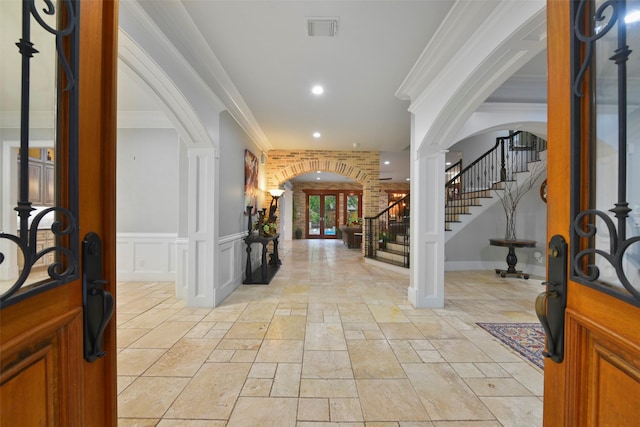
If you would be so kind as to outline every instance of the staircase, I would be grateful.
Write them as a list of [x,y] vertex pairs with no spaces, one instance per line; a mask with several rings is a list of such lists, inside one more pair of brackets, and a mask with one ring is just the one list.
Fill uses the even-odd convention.
[[[448,180],[445,186],[446,201],[445,212],[445,228],[448,240],[470,222],[471,215],[480,213],[496,202],[493,191],[504,189],[506,183],[526,177],[531,163],[545,160],[547,144],[545,140],[527,132],[518,131],[504,137],[498,137],[494,146],[464,169],[460,161],[446,170]],[[388,221],[388,212],[400,203],[409,204],[409,196],[407,195],[374,217],[366,217],[364,241],[365,249],[365,257],[397,266],[409,268],[410,241],[409,216],[403,216],[400,222]]]
[[[365,252],[365,257],[393,265],[401,267],[409,268],[409,210],[408,206],[409,200],[409,194],[390,206],[374,217],[365,217],[365,234],[364,238]],[[390,220],[388,212],[399,205],[404,207],[403,212],[405,213],[397,220]]]
[[547,144],[545,140],[527,132],[519,131],[504,137],[498,137],[494,146],[468,166],[460,170],[461,165],[455,164],[445,172],[449,178],[445,186],[446,201],[445,212],[445,230],[452,235],[465,226],[470,215],[479,213],[486,209],[494,203],[493,192],[504,188],[506,182],[518,180],[518,176],[528,173],[530,163],[544,161]]

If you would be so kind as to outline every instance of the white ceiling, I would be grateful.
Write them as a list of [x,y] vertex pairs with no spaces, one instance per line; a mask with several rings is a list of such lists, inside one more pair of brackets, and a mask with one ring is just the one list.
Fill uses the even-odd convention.
[[[394,96],[397,90],[453,5],[453,0],[287,1],[275,0],[189,0],[181,2],[205,42],[220,62],[243,98],[271,146],[276,149],[369,150],[381,151],[381,178],[392,177],[391,182],[405,182],[409,174],[410,115],[407,110],[409,103]],[[546,61],[544,52],[495,92],[490,100],[499,102],[524,101],[546,102]],[[119,75],[119,111],[160,111],[159,105],[124,72]],[[176,35],[184,32],[166,12],[179,1],[140,0],[140,4],[166,35]],[[338,17],[339,24],[337,37],[308,37],[307,17]],[[317,98],[310,91],[313,84],[322,84],[326,91]],[[3,103],[11,92],[2,78]],[[318,140],[311,136],[316,130],[323,134]],[[18,0],[0,0],[3,6]],[[2,29],[8,28],[4,13]],[[185,52],[186,59],[198,52]],[[3,104],[3,111],[12,108]],[[189,48],[178,44],[185,51]]]
[[[184,7],[205,42],[218,59],[238,90],[273,148],[278,149],[370,150],[381,151],[381,178],[391,177],[391,182],[405,182],[409,175],[410,116],[407,102],[396,98],[395,93],[454,4],[452,0],[302,1],[286,1],[191,0],[182,2]],[[505,84],[518,88],[524,83],[526,88],[521,91],[533,94],[538,102],[546,102],[538,96],[547,92],[538,85],[546,82],[546,55],[542,55],[518,79],[514,77]],[[338,18],[337,37],[309,37],[306,20],[311,17]],[[181,34],[180,28],[169,28],[174,23],[155,1],[144,0],[139,2],[166,34]],[[326,91],[320,96],[311,95],[311,86],[322,84]],[[509,101],[509,92],[496,94],[496,101]],[[324,174],[323,180],[345,180],[342,176]],[[298,179],[316,181],[316,173]],[[311,134],[321,131],[322,137],[316,140]],[[517,92],[518,100],[527,95]],[[384,160],[392,160],[391,165],[384,165]],[[182,50],[188,48],[182,41]]]

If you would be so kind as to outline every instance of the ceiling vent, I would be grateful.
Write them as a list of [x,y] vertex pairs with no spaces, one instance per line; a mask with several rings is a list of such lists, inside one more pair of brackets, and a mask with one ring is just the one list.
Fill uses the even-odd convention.
[[338,18],[334,17],[316,17],[312,18],[307,18],[308,35],[311,37],[336,37],[338,30]]

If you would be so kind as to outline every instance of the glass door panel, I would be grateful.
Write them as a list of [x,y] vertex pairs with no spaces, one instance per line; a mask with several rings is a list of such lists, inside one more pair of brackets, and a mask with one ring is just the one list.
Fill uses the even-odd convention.
[[324,210],[323,215],[323,233],[325,237],[336,237],[337,211],[337,195],[325,195],[321,197],[323,197],[324,201],[323,206]]
[[351,194],[346,196],[346,205],[345,222],[347,225],[360,223],[361,213],[361,209],[360,194]]
[[309,219],[308,226],[308,235],[316,237],[320,236],[321,228],[321,212],[320,195],[308,195],[308,215]]
[[307,215],[308,223],[307,238],[336,238],[338,216],[337,218],[338,195],[337,194],[307,194]]

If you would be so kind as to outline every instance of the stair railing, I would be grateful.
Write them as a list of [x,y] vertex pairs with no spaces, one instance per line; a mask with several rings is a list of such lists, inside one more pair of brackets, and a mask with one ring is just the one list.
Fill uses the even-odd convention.
[[468,206],[478,205],[478,199],[482,194],[495,188],[499,183],[514,180],[517,173],[526,171],[530,162],[541,160],[539,154],[547,148],[547,141],[528,132],[518,131],[504,137],[497,137],[494,146],[446,182],[445,187],[446,204],[448,208],[445,212],[445,222],[458,222],[460,215],[468,213]]
[[[398,242],[400,237],[402,245],[402,263],[404,267],[409,267],[409,227],[410,223],[409,210],[409,205],[410,195],[408,194],[391,205],[373,217],[365,217],[365,234],[364,238],[365,252],[365,257],[375,259],[379,249],[389,243]],[[389,216],[389,211],[401,204],[405,204],[401,214],[397,220],[391,220]]]

